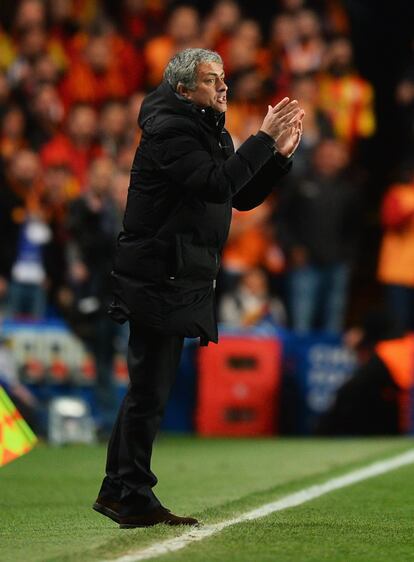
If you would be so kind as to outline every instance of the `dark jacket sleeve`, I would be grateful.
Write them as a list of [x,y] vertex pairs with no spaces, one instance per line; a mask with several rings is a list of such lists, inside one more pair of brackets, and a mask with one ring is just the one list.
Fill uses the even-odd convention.
[[216,162],[200,141],[197,127],[183,120],[172,121],[155,134],[152,144],[152,156],[166,176],[179,187],[192,193],[209,202],[216,203],[222,203],[232,199],[242,188],[248,184],[269,161],[274,160],[274,153],[272,148],[255,135],[251,136],[241,145],[237,151],[224,162],[220,164]]
[[283,156],[276,152],[274,157],[262,167],[256,175],[250,180],[246,186],[242,188],[233,199],[232,203],[235,208],[241,211],[251,210],[261,204],[271,192],[276,185],[277,181],[289,171],[292,165],[292,160]]

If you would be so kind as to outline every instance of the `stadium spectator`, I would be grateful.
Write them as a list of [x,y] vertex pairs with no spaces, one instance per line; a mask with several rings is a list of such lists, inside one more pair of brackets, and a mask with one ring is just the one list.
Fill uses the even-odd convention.
[[68,64],[68,58],[63,46],[47,33],[45,3],[38,0],[25,0],[18,4],[16,15],[13,24],[13,35],[15,51],[15,55],[8,67],[8,74],[12,84],[18,87],[24,95],[30,95],[36,83],[42,77],[42,69],[34,70],[39,60],[44,57],[50,57],[49,67],[51,63],[55,68],[55,74],[63,72]]
[[307,175],[300,178],[295,177],[285,188],[280,199],[278,209],[277,230],[289,264],[287,276],[288,306],[292,328],[297,332],[305,333],[318,328],[324,331],[339,334],[343,327],[351,265],[354,254],[359,221],[358,196],[354,185],[343,175],[349,161],[349,156],[345,145],[339,141],[330,139],[321,141],[315,150],[312,167]]
[[73,202],[70,208],[68,218],[68,228],[70,236],[68,248],[68,274],[70,286],[73,292],[74,298],[71,320],[75,329],[89,347],[95,359],[96,367],[96,394],[101,414],[100,430],[105,433],[111,429],[116,411],[117,403],[117,395],[112,373],[115,339],[119,330],[117,326],[106,313],[106,306],[110,291],[110,274],[115,243],[120,224],[119,214],[112,188],[113,177],[115,170],[112,160],[107,157],[100,157],[92,162],[89,169],[87,187],[84,194]]
[[14,21],[14,26],[16,30],[26,29],[33,27],[44,26],[46,22],[46,14],[44,2],[40,0],[24,0],[18,3]]
[[18,31],[19,34],[17,46],[17,55],[8,69],[8,79],[14,88],[18,88],[26,94],[30,93],[32,85],[32,78],[33,66],[39,57],[47,52],[47,38],[45,30],[42,26],[24,28]]
[[77,297],[78,304],[82,306],[81,300],[92,297],[94,306],[93,313],[104,305],[102,301],[108,288],[108,277],[111,266],[111,248],[114,243],[115,232],[118,222],[111,195],[111,186],[114,167],[112,160],[107,157],[101,157],[93,160],[89,168],[87,185],[83,195],[73,201],[69,209],[68,226],[70,237],[68,252],[69,277]]
[[238,3],[234,0],[218,0],[215,3],[211,12],[205,17],[203,24],[203,39],[206,46],[218,52],[223,56],[226,51],[227,46],[241,19],[241,11]]
[[267,324],[279,326],[285,324],[286,319],[286,315],[281,301],[270,294],[269,284],[266,272],[260,268],[252,268],[243,273],[239,281],[234,290],[223,295],[220,302],[219,315],[220,321],[232,327],[247,327]]
[[137,89],[142,86],[143,74],[142,60],[135,51],[132,45],[112,30],[110,26],[103,24],[94,29],[90,35],[80,34],[74,38],[76,56],[72,56],[72,62],[61,84],[61,92],[65,105],[69,107],[75,103],[81,102],[88,103],[97,107],[101,106],[104,101],[110,99],[125,99]]
[[287,95],[291,81],[291,73],[289,65],[289,54],[296,46],[298,42],[298,31],[293,17],[288,14],[280,14],[273,19],[270,30],[269,47],[270,58],[269,63],[269,69],[274,90],[280,95]]
[[375,131],[374,94],[371,84],[357,73],[353,64],[353,51],[351,41],[343,36],[332,40],[327,49],[325,64],[326,69],[319,79],[320,97],[320,103],[322,108],[330,117],[336,136],[347,143],[352,149],[358,141],[371,137]]
[[321,32],[321,24],[315,12],[308,9],[298,10],[294,17],[294,24],[296,28],[297,39],[290,47],[286,54],[286,60],[289,71],[293,75],[310,73],[319,71],[321,67],[324,50],[324,41]]
[[290,91],[290,95],[300,102],[306,113],[306,126],[302,137],[302,141],[295,155],[295,169],[291,171],[294,175],[299,176],[306,174],[311,164],[312,156],[315,146],[324,138],[334,138],[334,132],[328,115],[320,108],[317,82],[313,74],[304,74],[298,76],[293,79]]
[[[101,3],[100,0],[69,0],[70,4],[69,11],[71,19],[70,21],[77,24],[82,30],[88,30],[93,23],[99,18],[100,14]],[[50,3],[58,3],[53,0],[49,0]]]
[[60,298],[61,292],[67,287],[66,263],[65,256],[69,239],[66,225],[68,209],[72,201],[79,196],[79,185],[68,165],[57,161],[57,163],[49,165],[44,172],[44,186],[41,200],[42,204],[43,214],[52,234],[51,239],[44,249],[44,260],[47,276],[47,287],[49,304],[54,306],[54,312],[59,311],[61,306]]
[[43,318],[46,311],[46,290],[45,286],[46,276],[43,255],[43,246],[50,241],[51,232],[44,220],[41,204],[41,196],[43,188],[42,172],[39,159],[35,153],[28,150],[21,150],[14,155],[8,167],[7,182],[3,187],[1,195],[2,208],[8,213],[3,218],[1,227],[3,231],[2,242],[2,265],[4,273],[4,278],[8,280],[8,298],[6,314],[12,318],[18,317]]
[[[54,35],[50,33],[47,27],[48,23],[48,15],[47,10],[50,6],[40,0],[24,0],[17,4],[17,11],[13,23],[13,36],[15,40],[15,44],[19,46],[21,35],[31,30],[35,30],[43,32],[43,39],[41,41],[43,48],[42,50],[50,55],[59,70],[66,68],[68,61],[65,48],[60,42],[55,39]],[[38,39],[38,46],[42,35],[37,35]],[[36,35],[32,36],[32,43],[35,44],[34,39]],[[54,3],[59,5],[59,2]]]
[[323,0],[316,9],[320,19],[322,27],[326,37],[340,36],[350,36],[351,28],[349,19],[343,0]]
[[145,47],[144,51],[147,70],[147,83],[152,88],[159,84],[162,79],[164,68],[172,56],[177,52],[186,48],[201,46],[199,16],[197,10],[189,5],[176,7],[171,13],[168,21],[166,33],[149,40]]
[[128,116],[126,104],[120,101],[107,101],[101,110],[99,122],[99,132],[101,145],[105,153],[109,156],[116,159],[121,148],[129,142],[129,129]]
[[388,306],[389,313],[392,314],[399,328],[403,331],[414,330],[414,169],[410,169],[407,181],[391,185],[384,196],[381,209],[381,222],[384,231],[380,248],[378,270],[378,278],[385,288],[386,302]]
[[86,175],[89,164],[92,160],[102,154],[102,148],[96,140],[97,136],[97,114],[93,107],[87,104],[77,104],[71,108],[67,117],[64,131],[59,133],[43,146],[40,153],[43,165],[47,167],[52,164],[61,163],[69,165],[73,173],[77,179],[82,189],[84,188],[86,180]]
[[263,39],[259,24],[256,21],[248,19],[242,19],[239,23],[227,44],[226,49],[222,48],[225,63],[229,80],[233,75],[253,68],[265,72],[267,63],[267,51],[262,45]]
[[7,162],[21,149],[27,147],[26,126],[26,121],[22,109],[17,105],[12,105],[5,110],[1,119],[0,120],[0,156],[3,161]]
[[57,135],[63,122],[65,114],[63,104],[56,89],[52,84],[47,83],[38,87],[28,109],[28,116],[27,137],[32,148],[39,151],[44,145]]
[[142,48],[148,40],[158,33],[164,18],[165,7],[164,2],[146,2],[143,0],[123,0],[116,4],[107,0],[106,7],[109,18],[114,19],[117,23],[118,28],[124,32],[136,47]]
[[279,0],[280,7],[280,11],[284,14],[287,14],[292,16],[296,16],[300,10],[301,10],[305,7],[306,1],[307,0]]
[[61,0],[57,1],[51,0],[46,0],[47,12],[47,16],[49,28],[49,35],[61,48],[67,55],[69,59],[76,55],[75,48],[76,44],[75,37],[81,30],[87,33],[88,27],[92,25],[97,16],[98,3],[97,0],[76,0],[76,3],[72,0]]
[[32,75],[33,91],[39,86],[46,84],[57,86],[62,78],[63,72],[63,68],[59,68],[54,59],[50,53],[42,53],[36,60],[33,65]]
[[53,38],[61,44],[64,51],[69,54],[69,48],[70,42],[73,37],[79,30],[80,26],[80,22],[75,18],[74,7],[72,0],[62,0],[58,1],[48,0],[46,4],[47,8],[47,15],[49,27],[49,36]]
[[267,86],[263,76],[254,65],[239,71],[235,74],[229,80],[230,87],[232,88],[231,105],[226,116],[226,126],[231,133],[235,138],[235,144],[239,144],[251,134],[254,130],[251,131],[250,123],[253,122],[255,126],[260,118],[260,110],[268,99]]

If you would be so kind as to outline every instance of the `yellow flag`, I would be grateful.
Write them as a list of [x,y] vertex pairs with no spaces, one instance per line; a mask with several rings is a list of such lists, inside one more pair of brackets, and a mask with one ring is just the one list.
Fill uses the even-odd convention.
[[2,386],[0,386],[0,467],[30,451],[37,442],[37,438],[20,414]]

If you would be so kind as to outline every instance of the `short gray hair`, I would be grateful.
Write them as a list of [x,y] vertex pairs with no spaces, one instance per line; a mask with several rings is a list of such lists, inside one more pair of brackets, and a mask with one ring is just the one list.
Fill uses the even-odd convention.
[[198,48],[189,48],[177,53],[169,62],[164,72],[164,78],[172,87],[175,92],[179,83],[180,83],[190,90],[195,90],[197,83],[197,68],[200,63],[208,63],[215,62],[222,65],[223,61],[218,53],[210,50]]

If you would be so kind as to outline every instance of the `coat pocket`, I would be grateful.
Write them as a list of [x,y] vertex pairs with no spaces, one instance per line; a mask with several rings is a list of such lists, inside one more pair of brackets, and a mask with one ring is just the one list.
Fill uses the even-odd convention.
[[122,232],[118,239],[118,243],[117,250],[114,262],[114,268],[116,272],[133,278],[152,281],[160,281],[165,278],[167,269],[168,251],[169,247],[167,243],[156,239],[150,239],[138,240],[133,237],[127,237]]
[[211,281],[216,278],[219,268],[220,263],[219,256],[217,249],[213,247],[197,245],[192,242],[186,237],[178,234],[175,239],[176,245],[176,263],[175,276],[179,278],[183,278],[195,280]]

